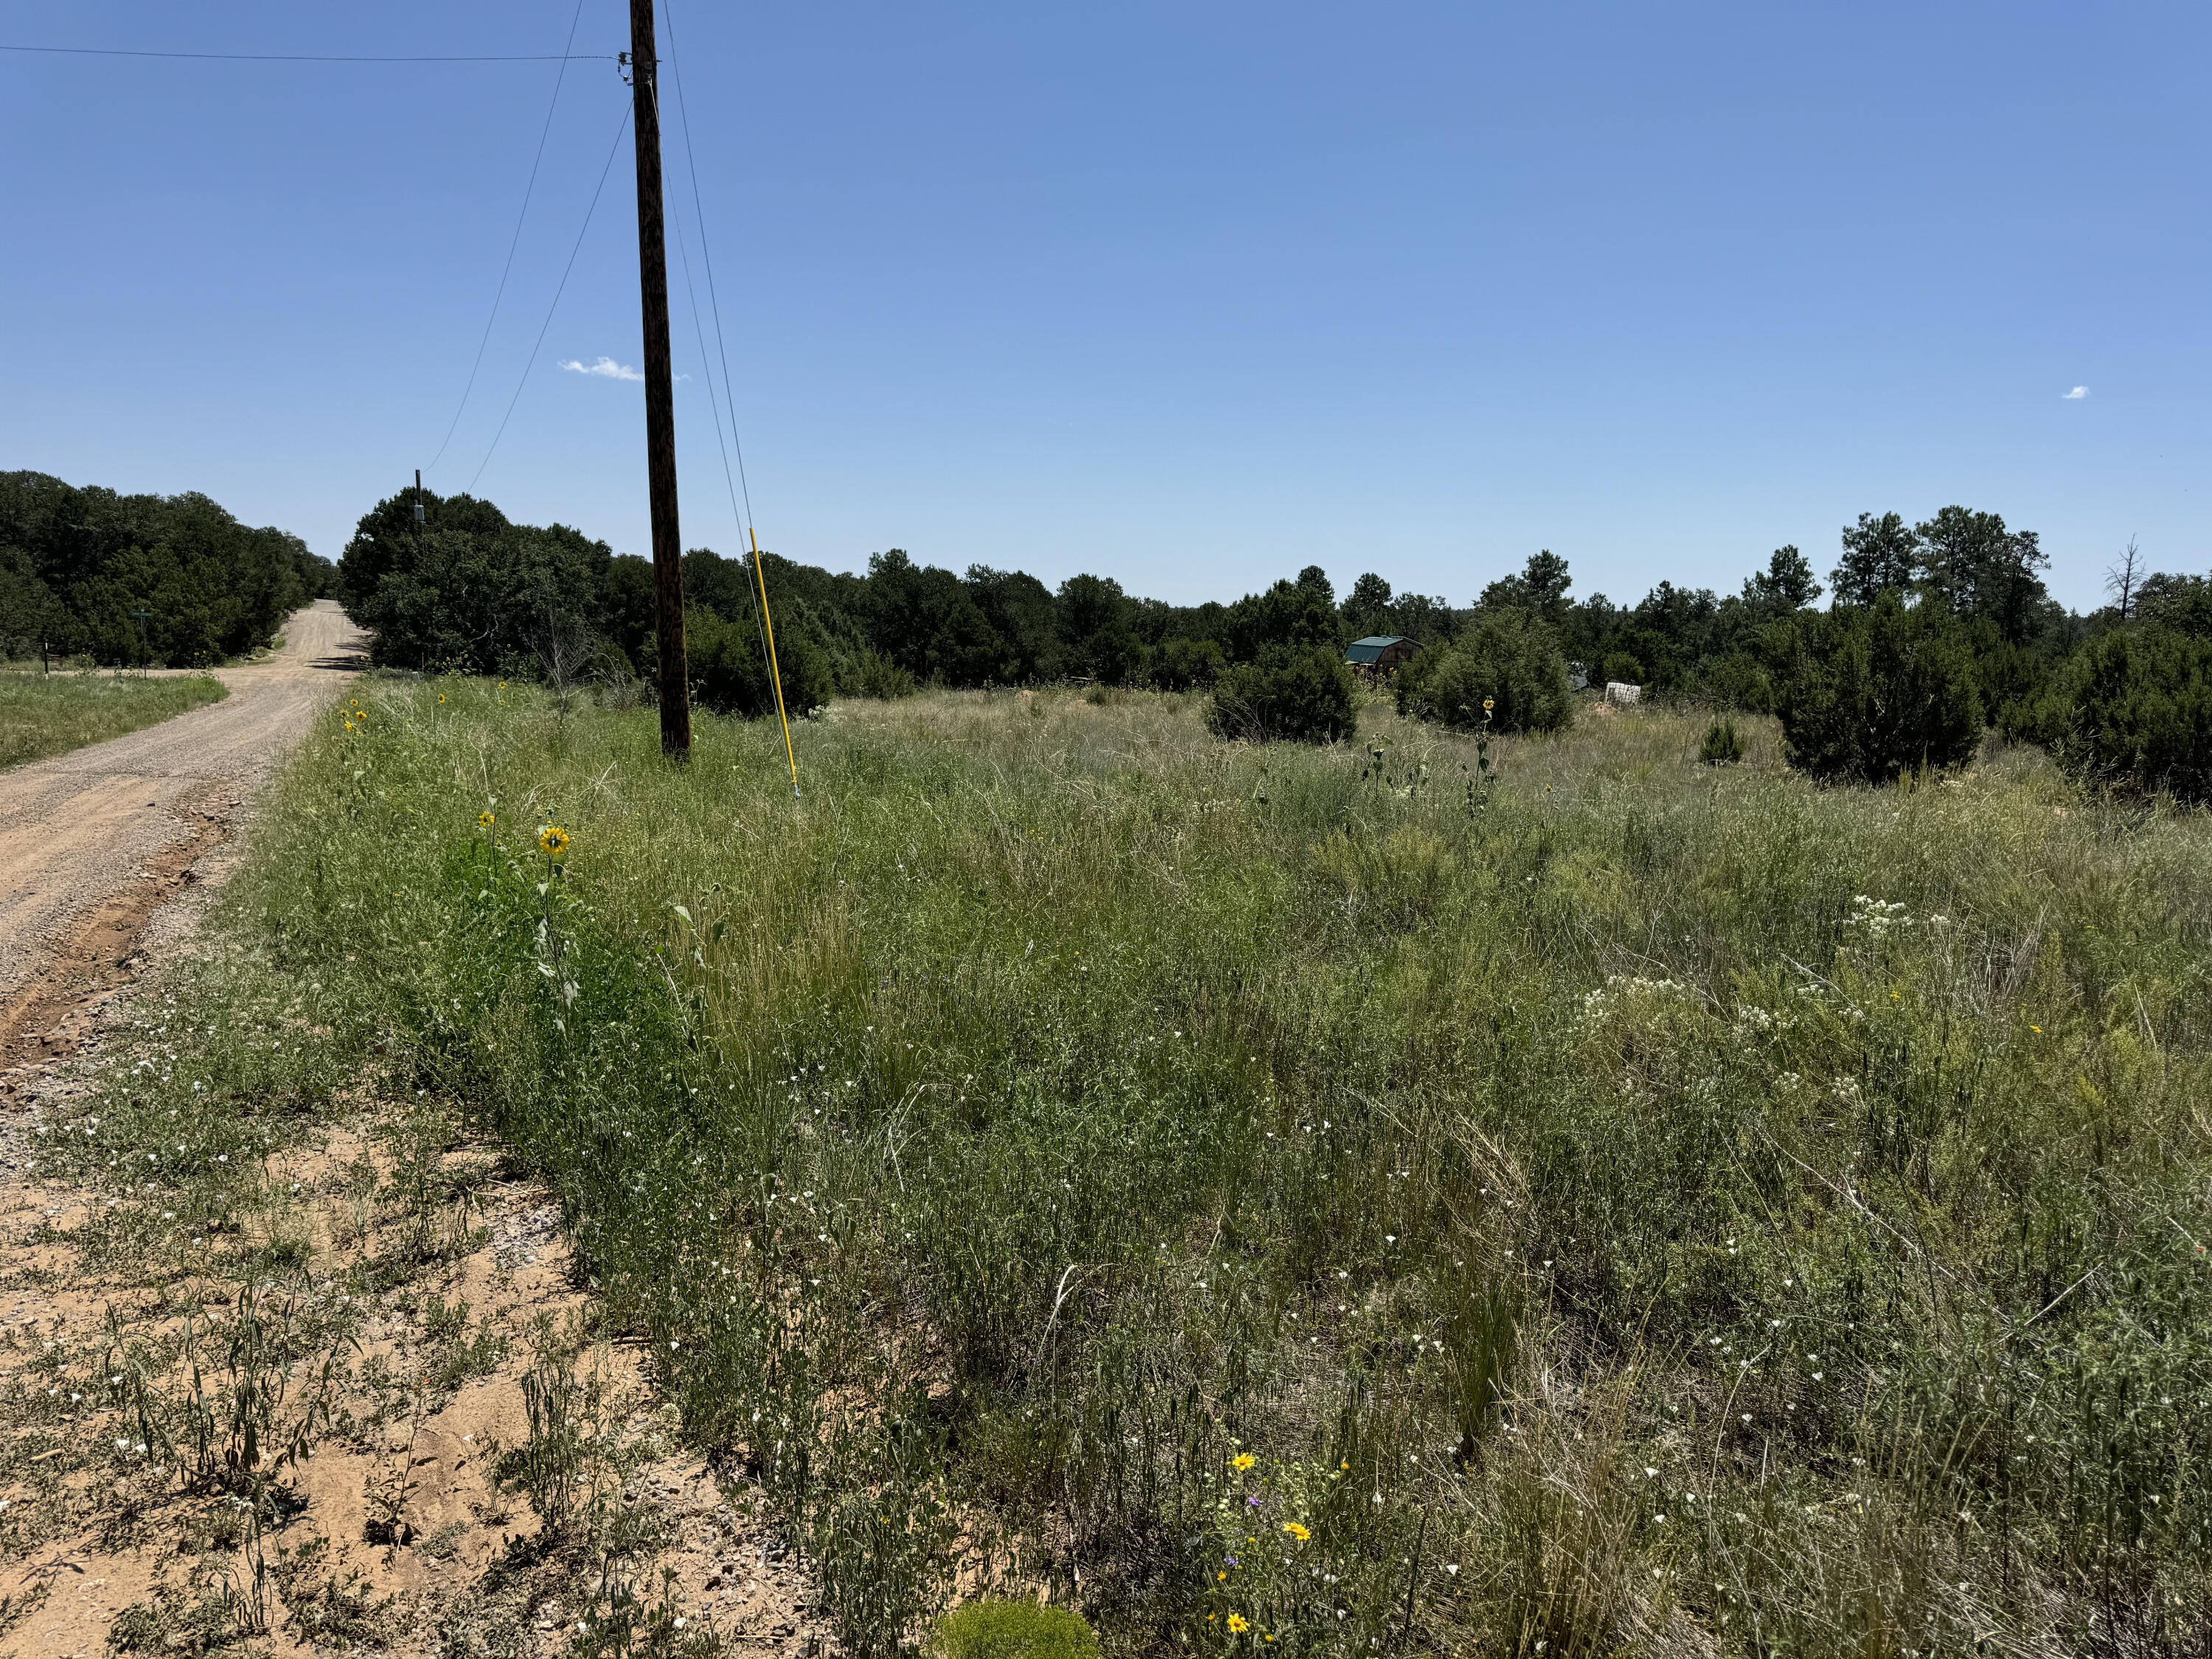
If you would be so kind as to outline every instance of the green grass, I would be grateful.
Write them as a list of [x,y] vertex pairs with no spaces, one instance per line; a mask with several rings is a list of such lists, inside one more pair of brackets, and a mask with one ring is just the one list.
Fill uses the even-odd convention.
[[211,675],[176,676],[157,678],[70,672],[49,675],[0,667],[0,769],[36,760],[118,736],[168,719],[228,696],[227,688]]
[[967,1602],[937,1621],[930,1648],[938,1659],[1098,1659],[1100,1650],[1097,1638],[1079,1615],[1065,1607],[1011,1600],[988,1599]]
[[[1817,789],[1780,770],[1771,724],[1742,722],[1743,765],[1700,766],[1701,720],[1653,710],[1594,716],[1556,738],[1492,741],[1486,784],[1469,742],[1366,709],[1361,743],[1324,750],[1218,744],[1188,699],[973,693],[838,708],[799,732],[805,795],[792,800],[772,728],[705,720],[688,769],[662,763],[651,713],[580,710],[459,681],[365,687],[358,730],[331,716],[290,771],[226,902],[232,982],[270,1006],[311,986],[322,1058],[373,1044],[392,1083],[476,1112],[559,1191],[586,1275],[699,1442],[729,1448],[792,1517],[854,1651],[887,1655],[962,1593],[1002,1583],[1078,1604],[1114,1653],[1202,1645],[1357,1656],[1405,1648],[1555,1656],[1683,1643],[1728,1653],[2179,1650],[2211,1633],[2212,1239],[2212,822],[2083,799],[2030,751],[2003,752],[1958,780],[1889,790]],[[193,1060],[161,1096],[109,1121],[119,1150],[253,1132],[165,1122]],[[532,843],[548,822],[574,836],[557,868]]]

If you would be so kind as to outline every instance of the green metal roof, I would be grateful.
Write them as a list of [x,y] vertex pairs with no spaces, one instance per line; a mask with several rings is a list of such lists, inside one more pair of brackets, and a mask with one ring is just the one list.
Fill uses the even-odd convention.
[[1369,636],[1352,642],[1346,651],[1346,660],[1350,663],[1369,665],[1376,662],[1389,647],[1400,643],[1413,643],[1406,636]]

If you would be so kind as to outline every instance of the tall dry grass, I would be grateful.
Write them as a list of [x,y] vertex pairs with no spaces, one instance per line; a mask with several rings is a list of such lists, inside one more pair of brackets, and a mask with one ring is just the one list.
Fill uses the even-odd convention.
[[[1880,792],[1816,789],[1781,770],[1772,730],[1749,726],[1744,766],[1698,766],[1702,720],[1650,710],[1589,714],[1558,738],[1493,743],[1486,780],[1468,742],[1366,709],[1358,742],[1325,751],[1219,744],[1182,698],[981,693],[841,706],[800,732],[805,795],[793,801],[770,730],[706,721],[688,769],[661,763],[649,714],[558,714],[534,696],[459,682],[366,691],[369,719],[324,732],[285,781],[228,911],[256,970],[347,1001],[346,1031],[385,1030],[407,1077],[478,1112],[559,1190],[586,1272],[701,1440],[731,1447],[805,1529],[856,1650],[887,1652],[966,1575],[1050,1582],[1127,1651],[1190,1643],[1337,1653],[2203,1651],[2208,1623],[2208,1066],[2212,924],[2206,817],[2086,800],[2030,754],[1999,753],[1962,777]],[[574,837],[557,863],[533,844],[546,823]]]

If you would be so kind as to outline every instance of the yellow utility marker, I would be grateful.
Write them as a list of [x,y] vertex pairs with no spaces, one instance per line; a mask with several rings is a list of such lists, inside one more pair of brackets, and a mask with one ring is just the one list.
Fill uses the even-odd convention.
[[794,798],[799,794],[795,760],[782,691],[764,571],[756,532],[749,526],[748,531],[757,583],[759,589],[771,671],[771,680],[786,746]]

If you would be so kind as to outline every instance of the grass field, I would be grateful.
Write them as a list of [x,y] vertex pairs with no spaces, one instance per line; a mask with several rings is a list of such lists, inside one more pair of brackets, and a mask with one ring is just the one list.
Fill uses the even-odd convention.
[[[1697,765],[1703,720],[1658,711],[1589,712],[1564,737],[1488,747],[1365,710],[1358,743],[1326,750],[1218,744],[1182,698],[974,693],[837,707],[799,732],[805,795],[793,800],[772,728],[705,720],[687,770],[663,765],[650,712],[560,711],[534,695],[460,682],[366,687],[292,768],[226,902],[222,996],[316,1034],[314,1087],[374,1049],[397,1091],[476,1115],[558,1191],[586,1274],[696,1441],[732,1448],[799,1530],[851,1649],[885,1655],[956,1587],[1048,1585],[1097,1623],[1109,1651],[1613,1653],[2199,1652],[2212,1638],[2212,822],[2082,799],[2030,751],[1999,752],[1963,777],[1881,792],[1816,789],[1781,769],[1771,729],[1752,726],[1743,766]],[[213,1032],[84,1132],[88,1167],[176,1141],[204,1171],[309,1109],[301,1060]]]
[[41,758],[132,732],[224,697],[228,690],[210,675],[181,675],[158,678],[77,672],[47,675],[0,666],[0,769]]

